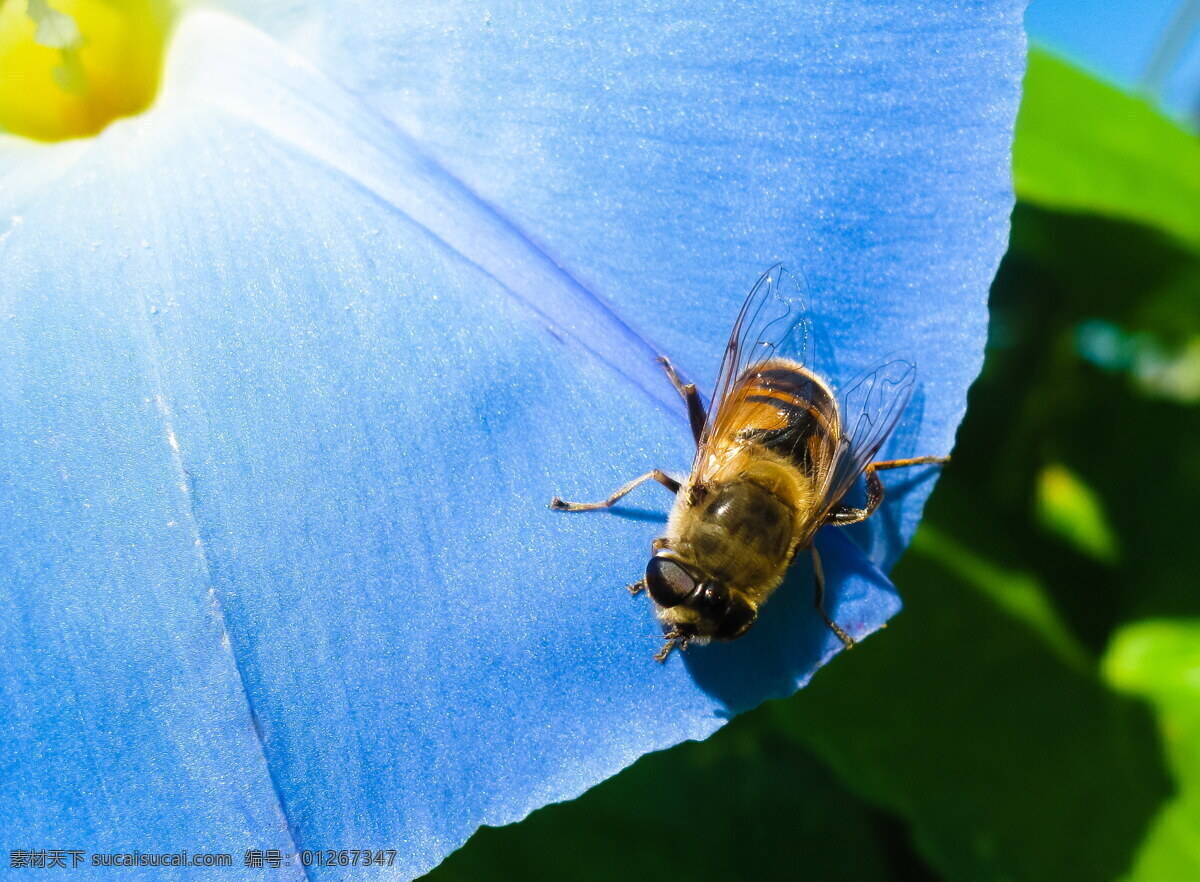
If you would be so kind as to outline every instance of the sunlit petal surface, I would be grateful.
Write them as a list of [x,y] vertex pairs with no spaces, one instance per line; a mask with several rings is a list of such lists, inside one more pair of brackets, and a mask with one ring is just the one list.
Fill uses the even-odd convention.
[[[838,363],[818,365],[836,379],[849,378],[891,352],[916,362],[922,382],[912,413],[883,454],[908,455],[948,451],[982,358],[986,288],[1006,245],[1011,198],[1011,128],[1023,65],[1022,2],[705,4],[621,2],[599,6],[506,5],[486,11],[469,2],[412,3],[400,13],[373,2],[342,4],[324,25],[329,68],[422,142],[422,148],[508,218],[703,385],[713,380],[731,322],[752,280],[779,260],[804,274]],[[876,524],[873,556],[888,567],[910,537],[932,483],[927,474],[892,476],[914,492]]]
[[[648,751],[709,734],[732,714],[797,688],[841,646],[813,612],[807,572],[800,566],[746,639],[653,664],[657,630],[645,599],[627,597],[670,499],[656,486],[631,501],[635,516],[552,514],[551,495],[594,498],[653,466],[684,471],[691,449],[682,409],[651,359],[663,350],[703,382],[714,370],[737,303],[761,270],[783,258],[804,271],[844,376],[890,351],[915,352],[924,386],[890,449],[894,454],[947,452],[983,347],[986,288],[1008,231],[1008,150],[1021,54],[1018,8],[1008,4],[886,15],[868,3],[844,12],[654,12],[608,7],[603,20],[524,8],[479,18],[405,7],[402,21],[377,21],[371,9],[339,13],[340,32],[303,62],[257,31],[211,14],[183,21],[156,108],[91,140],[34,149],[4,143],[0,199],[0,691],[0,828],[15,842],[68,847],[231,851],[235,877],[302,876],[299,868],[241,869],[245,848],[396,848],[385,877],[412,877],[435,864],[482,823],[513,822],[540,804],[570,798]],[[900,605],[884,575],[842,533],[822,538],[835,618],[857,637],[877,629]],[[931,480],[920,476],[862,539],[876,564],[891,561],[914,526]]]

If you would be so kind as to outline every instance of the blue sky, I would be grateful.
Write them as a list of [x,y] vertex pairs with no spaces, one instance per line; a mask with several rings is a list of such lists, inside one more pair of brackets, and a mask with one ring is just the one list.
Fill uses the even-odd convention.
[[[1137,87],[1156,49],[1178,11],[1193,0],[1032,0],[1026,16],[1027,27],[1033,40],[1064,55],[1106,79],[1128,88]],[[1200,28],[1192,28],[1187,43],[1157,96],[1158,102],[1176,117],[1195,119],[1200,102]]]

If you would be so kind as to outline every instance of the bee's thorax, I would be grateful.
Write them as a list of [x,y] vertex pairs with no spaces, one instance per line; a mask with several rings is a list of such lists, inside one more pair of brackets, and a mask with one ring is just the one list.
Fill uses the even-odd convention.
[[764,599],[781,579],[794,550],[800,511],[804,509],[807,493],[795,469],[760,459],[749,468],[742,468],[728,479],[710,483],[696,493],[690,486],[682,490],[668,525],[668,536],[671,547],[700,570],[757,600]]

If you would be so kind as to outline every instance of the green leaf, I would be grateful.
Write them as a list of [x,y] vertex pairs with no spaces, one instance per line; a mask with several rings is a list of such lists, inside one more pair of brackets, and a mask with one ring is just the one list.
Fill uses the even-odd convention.
[[1061,464],[1055,463],[1044,467],[1038,476],[1037,515],[1042,524],[1049,530],[1060,535],[1079,551],[1105,563],[1113,563],[1119,558],[1119,546],[1104,510],[1103,504],[1093,489],[1074,472]]
[[1200,141],[1142,99],[1125,94],[1042,50],[1031,51],[1024,96],[1018,119],[1014,152],[1014,177],[1018,198],[1046,207],[1094,213],[1136,221],[1163,230],[1194,247],[1200,247]]
[[906,819],[923,856],[949,880],[1091,880],[1116,878],[1125,871],[1169,790],[1153,721],[1140,702],[1112,693],[1092,670],[1081,671],[1048,643],[1041,631],[998,604],[956,565],[948,566],[916,545],[894,573],[907,598],[905,612],[862,653],[851,653],[817,677],[801,699],[779,706],[786,727],[821,756],[853,790]]
[[[1200,617],[1200,599],[1191,556],[1180,552],[1194,545],[1194,520],[1177,514],[1173,501],[1200,495],[1200,477],[1192,441],[1200,432],[1200,408],[1187,403],[1187,354],[1200,338],[1200,251],[1186,249],[1160,231],[1130,222],[1056,212],[1020,205],[1014,215],[1013,246],[992,291],[992,345],[982,377],[972,391],[971,405],[947,476],[967,476],[974,495],[956,516],[965,527],[976,520],[979,507],[993,509],[1001,522],[997,533],[1013,538],[1013,549],[991,549],[990,557],[1034,569],[1072,629],[1098,656],[1106,650],[1114,630],[1129,621],[1166,616]],[[1120,553],[1115,560],[1096,559],[1037,517],[1038,477],[1050,464],[1061,464],[1090,489]],[[1170,395],[1156,376],[1146,371],[1147,351],[1172,356],[1179,383]],[[1105,354],[1097,329],[1109,329],[1118,351]],[[974,548],[992,537],[975,535],[960,538]]]
[[1163,740],[1179,787],[1179,794],[1160,812],[1138,856],[1129,880],[1152,882],[1163,879],[1200,879],[1200,622],[1161,620],[1133,624],[1120,629],[1104,662],[1106,677],[1117,687],[1146,697],[1158,708]]

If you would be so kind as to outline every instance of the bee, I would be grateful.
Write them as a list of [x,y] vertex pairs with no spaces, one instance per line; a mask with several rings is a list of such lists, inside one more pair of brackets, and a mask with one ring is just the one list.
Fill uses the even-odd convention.
[[[948,461],[949,457],[931,456],[875,461],[876,454],[895,427],[915,388],[916,366],[902,358],[886,359],[847,384],[839,397],[812,364],[816,345],[803,287],[779,264],[762,275],[750,292],[734,324],[708,409],[693,383],[684,383],[667,357],[657,359],[685,403],[696,450],[689,476],[680,482],[657,468],[627,483],[601,503],[571,503],[555,497],[549,507],[560,512],[608,509],[640,484],[653,479],[676,495],[664,537],[654,540],[644,577],[628,588],[632,594],[648,591],[666,641],[654,658],[664,663],[673,648],[740,638],[753,626],[761,607],[776,590],[797,554],[807,549],[813,561],[815,608],[848,649],[855,641],[824,610],[825,579],[814,537],[821,527],[857,524],[876,512],[884,497],[879,471]],[[865,474],[866,506],[859,508],[842,503],[847,492]]]

